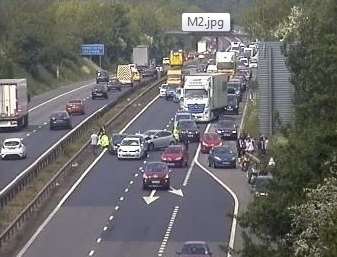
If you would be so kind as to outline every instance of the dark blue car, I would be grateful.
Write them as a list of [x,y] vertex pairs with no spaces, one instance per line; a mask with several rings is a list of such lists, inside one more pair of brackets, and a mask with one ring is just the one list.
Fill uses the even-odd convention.
[[237,158],[236,155],[230,148],[222,146],[220,146],[212,149],[209,154],[208,159],[208,163],[209,167],[216,168],[221,168],[219,167],[228,168],[236,168],[236,162]]

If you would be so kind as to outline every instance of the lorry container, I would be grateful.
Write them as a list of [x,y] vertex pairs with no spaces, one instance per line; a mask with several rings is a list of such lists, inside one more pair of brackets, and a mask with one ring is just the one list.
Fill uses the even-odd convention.
[[135,64],[138,66],[143,66],[147,67],[150,65],[149,56],[149,50],[148,46],[144,45],[140,45],[134,48],[133,49],[133,57],[132,59],[134,64]]
[[183,52],[179,52],[171,51],[170,54],[170,66],[173,67],[182,67],[184,62],[184,56]]
[[0,79],[0,128],[22,128],[28,126],[28,102],[27,83],[27,79]]
[[133,86],[133,78],[134,76],[132,70],[132,65],[131,67],[128,63],[127,65],[118,65],[117,70],[117,78],[121,85],[125,86],[130,85],[128,86]]
[[216,52],[216,61],[217,71],[220,73],[224,73],[229,76],[231,77],[235,75],[236,69],[236,53],[234,52]]
[[179,87],[183,85],[183,79],[182,70],[180,69],[169,69],[167,72],[167,84]]
[[227,104],[227,78],[225,74],[211,73],[198,74],[185,76],[185,79],[183,91],[183,109],[191,113],[198,122],[208,122],[212,120],[217,118],[223,112],[225,107]]

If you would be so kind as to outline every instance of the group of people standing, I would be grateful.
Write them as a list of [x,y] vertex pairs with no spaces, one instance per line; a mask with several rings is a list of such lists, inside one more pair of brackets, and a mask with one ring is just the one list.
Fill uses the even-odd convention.
[[110,143],[109,137],[107,134],[105,127],[101,127],[98,133],[93,129],[93,133],[91,135],[90,139],[90,144],[92,149],[92,153],[96,156],[99,152],[99,150],[109,149]]
[[239,158],[245,155],[245,153],[249,153],[252,154],[256,152],[257,151],[261,154],[265,154],[266,152],[268,142],[268,138],[262,135],[257,139],[255,139],[243,133],[237,140],[237,150]]

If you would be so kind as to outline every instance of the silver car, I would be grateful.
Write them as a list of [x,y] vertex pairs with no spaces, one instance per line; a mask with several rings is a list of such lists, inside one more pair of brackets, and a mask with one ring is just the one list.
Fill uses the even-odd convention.
[[162,148],[164,148],[172,144],[175,144],[175,140],[172,133],[170,131],[162,130],[149,130],[144,133],[144,137],[146,141],[148,144],[148,150],[152,150]]

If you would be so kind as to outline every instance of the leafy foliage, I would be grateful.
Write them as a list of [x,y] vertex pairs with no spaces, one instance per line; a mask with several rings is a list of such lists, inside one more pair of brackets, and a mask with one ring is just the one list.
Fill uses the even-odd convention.
[[[288,54],[288,65],[292,73],[292,82],[295,88],[295,125],[286,133],[287,143],[273,146],[272,153],[277,162],[274,174],[274,182],[270,194],[267,198],[254,201],[242,218],[242,224],[258,237],[258,243],[247,240],[244,252],[255,251],[262,251],[256,256],[264,256],[266,250],[273,252],[272,256],[297,256],[306,257],[317,256],[328,257],[337,255],[335,238],[337,227],[336,221],[335,192],[335,179],[337,144],[337,132],[336,128],[337,120],[337,95],[336,91],[337,77],[337,32],[335,22],[337,15],[337,9],[336,2],[332,0],[307,0],[297,7],[293,7],[293,1],[288,2],[286,8],[272,8],[273,15],[278,18],[273,21],[268,19],[264,21],[254,20],[258,25],[251,30],[252,34],[259,35],[266,39],[276,37],[273,28],[279,28],[283,26],[283,31],[296,33],[286,33],[281,36],[290,46]],[[268,2],[268,7],[281,5],[277,0]],[[300,15],[296,15],[295,9],[302,11]]]

